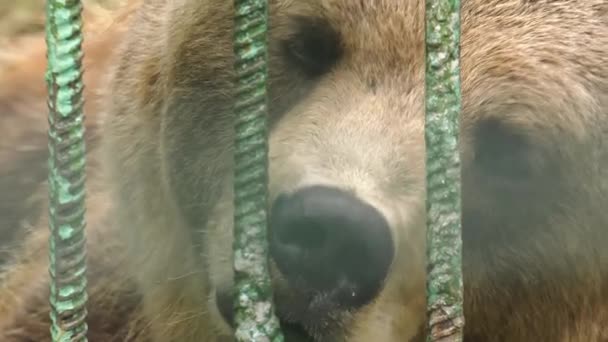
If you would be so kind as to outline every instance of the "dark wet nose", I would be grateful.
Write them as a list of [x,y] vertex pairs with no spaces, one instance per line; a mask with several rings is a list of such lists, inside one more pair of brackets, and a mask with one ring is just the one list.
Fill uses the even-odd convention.
[[358,307],[367,303],[379,292],[393,258],[394,250],[388,223],[382,214],[371,205],[359,199],[355,195],[330,187],[315,186],[300,190],[290,195],[282,195],[278,197],[272,208],[270,224],[270,251],[274,260],[281,272],[292,285],[304,290],[310,290],[326,293],[341,306],[348,308]]

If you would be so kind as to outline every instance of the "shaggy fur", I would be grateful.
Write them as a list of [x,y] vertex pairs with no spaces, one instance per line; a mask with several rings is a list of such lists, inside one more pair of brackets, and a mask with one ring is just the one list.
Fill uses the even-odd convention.
[[[465,0],[462,5],[462,75],[463,109],[461,134],[466,341],[602,341],[608,339],[608,215],[607,150],[608,108],[608,6],[604,0],[575,1]],[[100,114],[101,129],[94,122],[89,130],[100,133],[101,144],[91,140],[88,209],[91,341],[215,341],[228,338],[231,328],[219,313],[217,299],[231,290],[233,116],[231,112],[232,78],[232,2],[215,0],[132,0],[123,17],[87,45],[89,88],[107,91],[92,108]],[[390,272],[377,298],[358,310],[330,312],[320,323],[313,314],[315,306],[299,295],[271,262],[278,314],[283,321],[297,324],[315,341],[422,341],[425,313],[424,1],[420,0],[272,0],[271,5],[271,74],[270,199],[309,185],[332,185],[348,190],[380,210],[390,224],[396,252]],[[13,248],[0,290],[0,340],[4,341],[45,341],[48,328],[45,215],[36,216],[35,224],[24,239],[13,238],[22,248]],[[336,39],[325,66],[312,72],[285,47],[311,47],[299,41],[317,27]],[[41,155],[31,160],[8,149],[21,141],[13,137],[1,151],[2,163],[17,178],[23,170],[42,170],[29,186],[1,181],[0,186],[35,194],[43,172]],[[17,108],[1,116],[31,128],[40,141],[28,140],[42,152],[42,117],[15,105],[17,96],[0,96],[0,108]],[[1,79],[2,85],[22,78],[19,93],[42,103],[44,87],[25,76],[35,68],[24,67]],[[2,222],[1,231],[13,231],[26,209],[23,196],[5,200],[4,190],[2,200],[23,211]],[[18,61],[16,65],[43,64],[43,53]]]

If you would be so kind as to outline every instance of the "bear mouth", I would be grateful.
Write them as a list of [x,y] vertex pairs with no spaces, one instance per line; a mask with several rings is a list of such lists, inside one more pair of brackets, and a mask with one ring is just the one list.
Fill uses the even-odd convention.
[[[279,315],[279,321],[286,342],[314,342],[315,340],[308,332],[306,328],[302,324],[289,320],[285,319]],[[234,323],[234,315],[232,297],[228,292],[217,292],[216,297],[216,301],[218,309],[226,323],[233,329],[235,328]]]

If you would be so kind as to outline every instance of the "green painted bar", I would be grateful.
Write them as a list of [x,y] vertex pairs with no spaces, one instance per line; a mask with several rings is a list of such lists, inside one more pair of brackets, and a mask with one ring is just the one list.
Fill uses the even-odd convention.
[[268,155],[267,136],[267,62],[268,0],[235,0],[235,30],[234,43],[236,82],[236,96],[234,108],[236,116],[235,167],[234,192],[235,196],[234,232],[235,316],[236,331],[235,336],[237,341],[284,341],[279,322],[274,313],[272,298],[272,288],[268,268],[267,227],[267,159]]
[[83,89],[81,65],[82,53],[81,15],[82,7],[79,0],[46,0],[46,35],[48,64],[46,78],[48,88],[49,128],[48,142],[49,154],[49,227],[51,231],[49,242],[49,271],[51,278],[50,293],[51,315],[51,334],[53,342],[79,342],[86,341],[87,328],[86,319],[87,315],[85,227],[85,157],[83,103],[82,93]]
[[460,160],[458,147],[459,129],[459,117],[461,109],[460,64],[460,0],[426,0],[426,128],[427,208],[428,228],[427,232],[428,266],[427,294],[428,302],[427,310],[429,331],[426,341],[462,341],[462,332],[464,325],[463,304],[462,256],[461,221]]

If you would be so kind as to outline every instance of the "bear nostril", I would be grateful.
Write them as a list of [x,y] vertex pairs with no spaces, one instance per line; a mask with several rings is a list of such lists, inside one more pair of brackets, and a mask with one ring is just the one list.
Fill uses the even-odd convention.
[[289,196],[283,195],[279,196],[273,205],[270,222],[270,252],[279,269],[291,285],[305,291],[321,292],[329,295],[329,299],[343,307],[357,307],[370,301],[378,292],[387,274],[394,252],[390,230],[384,217],[378,210],[349,193],[333,188],[317,186],[303,189]]

